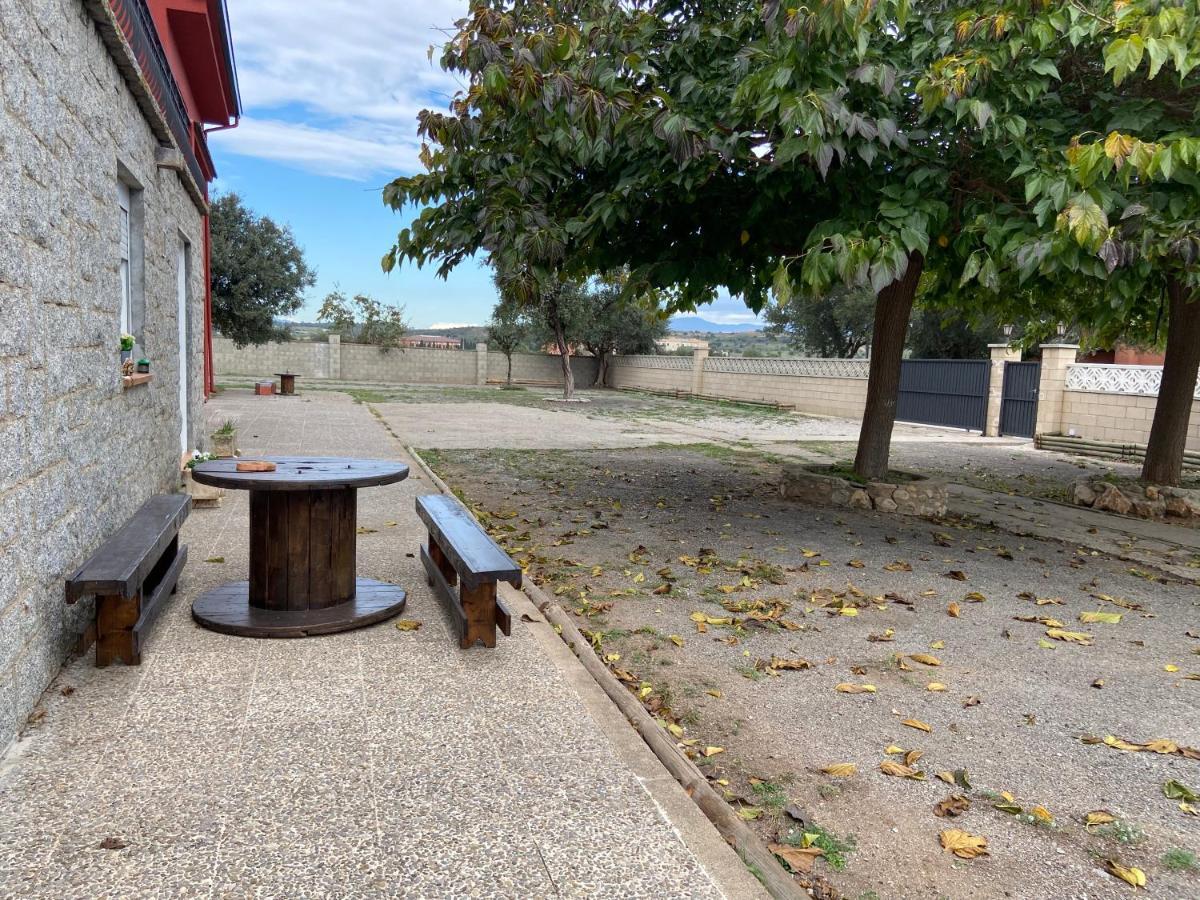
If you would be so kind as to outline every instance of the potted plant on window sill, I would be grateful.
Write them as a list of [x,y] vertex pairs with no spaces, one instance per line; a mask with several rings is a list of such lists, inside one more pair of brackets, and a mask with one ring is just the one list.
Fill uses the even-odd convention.
[[190,458],[186,460],[182,469],[182,485],[185,491],[191,496],[194,503],[219,505],[224,493],[222,489],[198,483],[192,478],[192,469],[196,464],[217,458],[213,454],[193,451]]
[[122,365],[131,359],[135,342],[134,336],[130,334],[122,334],[120,337],[120,358]]
[[222,458],[229,458],[236,455],[236,426],[232,420],[227,419],[218,430],[211,435],[212,447],[212,452],[215,457]]

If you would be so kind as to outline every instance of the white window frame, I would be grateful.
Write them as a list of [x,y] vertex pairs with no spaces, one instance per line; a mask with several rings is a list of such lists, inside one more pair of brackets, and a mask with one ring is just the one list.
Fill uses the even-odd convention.
[[120,334],[132,334],[132,235],[131,194],[130,187],[123,181],[118,180],[119,224],[120,229],[119,244],[119,257],[120,305],[119,310]]

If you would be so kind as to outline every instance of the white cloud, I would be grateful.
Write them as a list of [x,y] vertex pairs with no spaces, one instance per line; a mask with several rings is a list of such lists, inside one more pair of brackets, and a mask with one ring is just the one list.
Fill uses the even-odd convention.
[[[445,109],[459,85],[454,77],[442,71],[437,62],[441,46],[454,22],[467,12],[467,0],[423,0],[419,5],[391,0],[329,0],[319,3],[298,3],[293,0],[250,0],[231,5],[230,16],[242,96],[247,115],[238,130],[213,136],[227,152],[275,160],[321,174],[362,180],[373,175],[410,173],[418,168],[416,115],[423,108]],[[439,48],[430,63],[426,49],[432,44]]]
[[409,137],[395,129],[375,136],[354,134],[358,129],[354,123],[347,123],[341,131],[273,119],[244,118],[236,130],[220,132],[210,137],[226,152],[281,162],[316,174],[361,180],[378,173],[393,176],[416,169],[419,144],[414,131]]

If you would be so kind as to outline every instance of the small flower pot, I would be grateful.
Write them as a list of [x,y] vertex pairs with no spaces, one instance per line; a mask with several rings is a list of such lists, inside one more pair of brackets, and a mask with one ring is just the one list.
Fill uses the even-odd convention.
[[148,374],[150,371],[150,360],[143,358],[137,361],[136,370],[138,374]]
[[120,350],[120,359],[122,364],[128,361],[132,358],[133,350]]
[[224,434],[213,434],[211,437],[212,448],[211,449],[212,454],[220,458],[231,458],[235,455],[236,443],[236,432]]

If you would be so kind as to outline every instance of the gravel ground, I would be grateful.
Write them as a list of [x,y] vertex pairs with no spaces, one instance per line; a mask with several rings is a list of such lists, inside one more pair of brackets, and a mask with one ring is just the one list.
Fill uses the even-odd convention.
[[[711,446],[612,451],[441,451],[427,455],[441,475],[486,515],[497,535],[597,638],[600,649],[664,719],[677,725],[736,805],[762,811],[754,822],[767,837],[785,836],[797,823],[782,811],[785,804],[806,821],[801,831],[854,838],[842,871],[817,863],[843,896],[861,898],[1117,898],[1133,890],[1103,870],[1106,859],[1140,867],[1149,877],[1147,896],[1177,900],[1200,896],[1198,874],[1170,870],[1163,859],[1171,850],[1200,852],[1200,822],[1162,794],[1171,779],[1200,792],[1200,761],[1177,754],[1122,751],[1080,739],[1110,735],[1137,743],[1165,737],[1185,747],[1200,747],[1197,703],[1200,639],[1200,597],[1194,585],[1139,576],[1115,559],[1046,540],[1019,538],[958,521],[932,522],[788,504],[771,487],[779,469],[766,458]],[[900,466],[986,468],[1003,480],[1028,474],[1029,457],[1022,451],[924,445],[896,448]],[[721,604],[782,600],[782,618],[799,627],[711,624],[700,634],[692,615],[745,619]],[[991,856],[964,862],[941,850],[937,836],[949,827],[986,837]],[[921,752],[922,781],[886,776],[878,769],[890,744]],[[1066,631],[1090,634],[1089,646],[1049,638],[1046,625],[1016,617],[1054,617]],[[937,818],[932,807],[953,793],[968,795],[971,809],[957,819]],[[811,669],[764,674],[756,661],[805,658]],[[1073,477],[1074,464],[1038,454],[1039,475]],[[1082,818],[1094,810],[1109,810],[1118,822],[1088,830]],[[944,784],[936,772],[969,771],[970,790]],[[1095,611],[1120,614],[1119,624],[1080,623],[1079,615]],[[836,779],[818,771],[833,763],[855,763],[855,775]],[[874,693],[839,693],[841,683],[874,685]],[[811,602],[853,603],[854,617]],[[1021,816],[994,808],[1008,791]],[[935,655],[941,664],[931,668],[904,655]],[[1043,825],[1028,811],[1043,806],[1053,820]],[[902,724],[909,718],[929,724],[929,733]],[[702,747],[724,748],[705,761]]]

